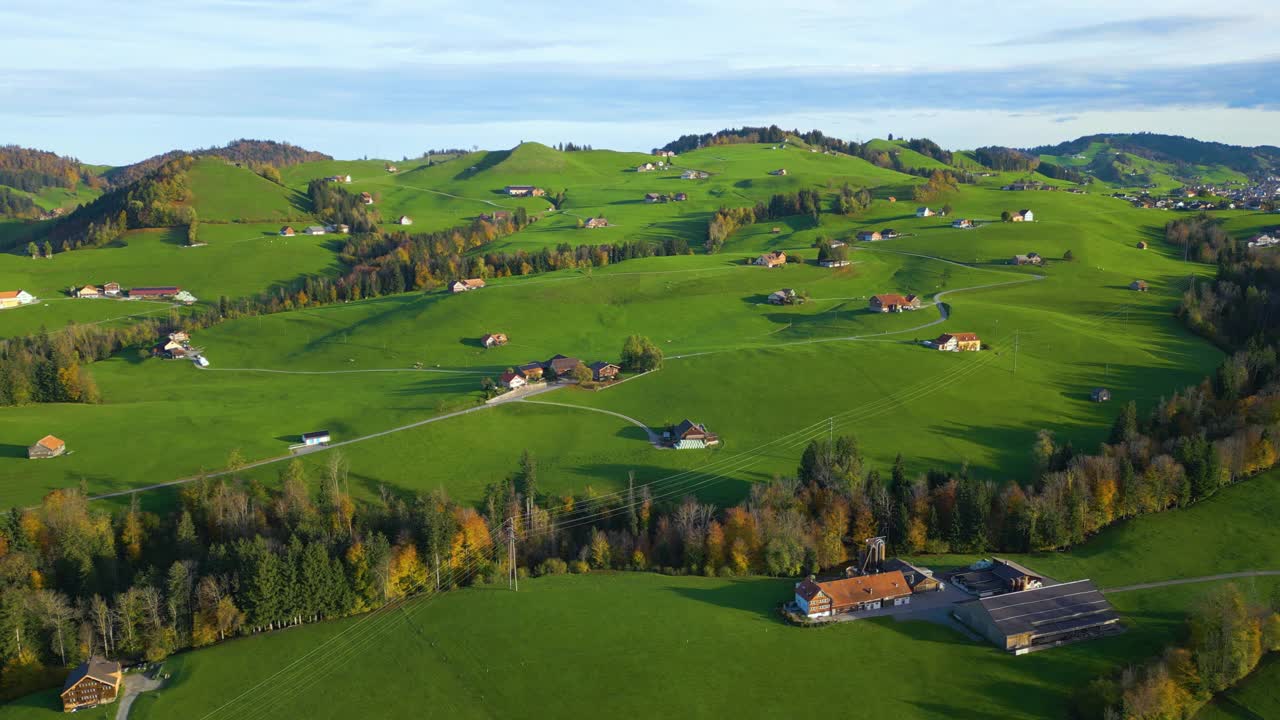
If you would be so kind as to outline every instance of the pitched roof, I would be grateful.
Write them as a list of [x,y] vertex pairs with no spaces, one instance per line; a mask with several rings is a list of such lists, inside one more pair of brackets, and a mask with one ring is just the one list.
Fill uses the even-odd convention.
[[796,593],[810,601],[820,591],[830,597],[834,606],[847,606],[910,595],[912,591],[901,571],[893,570],[876,574],[858,576],[823,582],[805,580],[797,586]]
[[616,364],[605,361],[597,361],[588,366],[590,370],[597,371],[609,367],[620,367]]
[[1115,610],[1089,579],[987,597],[969,602],[979,604],[989,615],[999,631],[1007,636],[1029,632],[1042,635],[1064,632],[1089,626],[1117,622],[1119,617]]
[[94,656],[82,663],[69,673],[64,684],[63,693],[85,678],[88,677],[110,685],[117,686],[120,681],[121,666],[119,662],[111,661],[99,656]]
[[0,291],[0,299],[13,299],[18,297],[24,291],[20,290],[16,290],[14,291]]
[[65,447],[65,442],[62,440],[52,435],[47,435],[36,442],[36,445],[42,446],[50,450],[55,451],[59,450]]
[[959,342],[970,342],[979,340],[978,336],[975,333],[969,332],[963,333],[947,333],[942,335],[938,338],[938,342],[946,342],[949,338],[954,338]]
[[509,384],[512,380],[519,379],[523,380],[523,376],[511,371],[504,371],[499,379],[502,384]]
[[1015,562],[1009,560],[998,558],[993,558],[994,563],[991,572],[1002,579],[1009,580],[1013,580],[1023,576],[1028,576],[1036,578],[1043,578],[1043,576]]
[[898,294],[889,293],[887,294],[878,294],[871,296],[883,306],[898,305],[910,305],[916,296],[914,295],[905,296]]

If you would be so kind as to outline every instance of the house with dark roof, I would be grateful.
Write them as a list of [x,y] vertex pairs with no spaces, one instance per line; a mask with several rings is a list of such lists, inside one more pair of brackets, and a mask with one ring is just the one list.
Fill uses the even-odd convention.
[[121,666],[119,662],[111,661],[99,656],[93,656],[75,668],[67,677],[60,695],[64,708],[64,712],[72,712],[113,702],[117,697],[122,681]]
[[1148,283],[1143,280],[1135,280],[1129,285],[1129,289],[1140,292],[1147,292],[1148,288]]
[[295,229],[291,226],[286,225],[282,227],[279,231],[279,236],[291,237],[295,235],[296,233]]
[[33,445],[28,447],[27,451],[28,459],[45,459],[60,456],[66,451],[66,446],[64,441],[52,435],[46,435]]
[[1034,213],[1029,209],[1022,209],[1011,215],[1011,220],[1014,222],[1030,222],[1034,221]]
[[945,585],[942,581],[934,577],[934,573],[931,569],[915,565],[899,558],[891,558],[884,561],[881,565],[881,571],[896,571],[901,573],[906,580],[913,593],[936,592],[944,589]]
[[882,240],[883,236],[881,232],[872,230],[864,230],[858,232],[856,235],[857,240],[865,242],[878,241]]
[[693,422],[686,418],[679,424],[670,428],[663,433],[663,440],[665,444],[676,449],[699,449],[718,444],[719,440],[718,435],[708,431],[704,425]]
[[129,297],[133,299],[148,298],[161,298],[172,297],[178,294],[182,289],[175,286],[163,286],[161,287],[143,287],[131,288],[128,292]]
[[934,216],[936,214],[933,210],[926,206],[923,206],[916,209],[916,217],[922,218]]
[[1091,393],[1091,400],[1095,402],[1105,402],[1111,400],[1111,393],[1107,388],[1099,387],[1093,389]]
[[977,599],[956,605],[953,611],[955,618],[999,647],[1017,655],[1089,639],[1117,634],[1123,631],[1118,613],[1089,579],[1035,588]]
[[970,229],[974,227],[974,222],[970,219],[962,219],[953,220],[951,227],[959,229]]
[[822,582],[817,582],[812,576],[796,584],[794,602],[802,614],[813,619],[831,617],[840,614],[879,609],[883,607],[910,604],[912,590],[901,571],[894,570],[870,575],[861,575]]
[[329,431],[325,430],[320,431],[306,432],[301,435],[302,444],[306,446],[322,445],[327,444],[331,441],[331,436]]
[[616,379],[621,369],[619,365],[604,361],[597,361],[588,366],[592,373],[593,380],[597,382],[604,382]]
[[932,342],[935,350],[949,352],[976,351],[981,350],[981,341],[975,333],[948,333],[940,336]]
[[519,366],[515,369],[529,382],[534,382],[542,379],[544,372],[544,367],[543,363],[534,361]]

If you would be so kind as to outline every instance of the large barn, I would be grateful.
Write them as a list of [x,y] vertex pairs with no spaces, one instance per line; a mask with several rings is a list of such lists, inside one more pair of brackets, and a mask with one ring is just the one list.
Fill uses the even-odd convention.
[[956,605],[954,612],[956,618],[1001,648],[1018,655],[1064,644],[1123,632],[1117,612],[1089,579],[1072,582],[1047,586],[978,599]]
[[119,662],[111,661],[101,657],[95,656],[81,664],[68,675],[61,696],[65,712],[70,712],[112,702],[116,699],[122,681],[121,666]]

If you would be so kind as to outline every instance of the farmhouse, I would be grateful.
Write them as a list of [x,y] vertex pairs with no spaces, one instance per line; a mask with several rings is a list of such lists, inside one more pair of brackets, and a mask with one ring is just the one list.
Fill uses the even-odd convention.
[[545,364],[546,369],[552,372],[557,376],[565,376],[576,368],[581,362],[579,359],[557,354]]
[[91,285],[87,285],[75,290],[72,294],[77,298],[86,299],[95,299],[102,298],[103,294],[101,290],[95,286]]
[[330,182],[349,183],[353,180],[350,175],[335,175],[333,176],[329,176],[325,179]]
[[710,432],[704,426],[685,419],[679,424],[663,432],[664,443],[676,449],[699,449],[718,444],[719,440],[718,435]]
[[509,338],[503,333],[494,333],[492,334],[486,334],[481,338],[481,342],[484,347],[488,348],[507,344]]
[[304,233],[308,235],[315,236],[326,235],[326,228],[322,226],[314,225],[305,228]]
[[337,232],[343,234],[348,234],[350,231],[350,227],[348,224],[344,224],[340,223],[336,227]]
[[325,430],[320,431],[306,432],[301,435],[301,441],[304,446],[311,446],[328,444],[331,439],[329,431]]
[[397,166],[391,164],[387,164],[385,170],[390,173],[394,173],[398,172]]
[[24,290],[16,290],[14,291],[0,291],[0,309],[5,309],[33,303],[36,298]]
[[896,570],[877,574],[862,575],[817,583],[812,576],[795,585],[795,603],[801,612],[809,618],[831,617],[838,614],[877,609],[886,606],[897,606],[909,604],[912,591],[902,573]]
[[469,291],[486,287],[483,279],[477,278],[472,279],[464,279],[456,281],[450,285],[450,291],[455,294]]
[[885,229],[881,230],[881,235],[883,239],[893,239],[899,237],[899,232],[894,229],[890,228]]
[[509,390],[514,390],[525,385],[526,381],[524,377],[513,371],[505,371],[499,378],[499,383]]
[[785,288],[771,293],[768,297],[768,303],[776,305],[782,305],[795,304],[799,298],[795,290],[790,288]]
[[152,351],[153,356],[168,359],[178,359],[186,356],[188,348],[181,342],[170,338],[169,340],[160,342],[153,346]]
[[66,446],[64,441],[52,435],[46,435],[33,445],[28,447],[27,452],[28,459],[43,459],[55,457],[63,454],[66,450]]
[[1145,281],[1141,280],[1135,280],[1129,285],[1129,289],[1140,292],[1146,292],[1148,289],[1148,285]]
[[688,200],[687,193],[679,192],[674,194],[674,201],[679,202],[683,202]]
[[1010,264],[1021,266],[1024,265],[1036,265],[1038,266],[1043,264],[1043,258],[1036,253],[1032,252],[1024,255],[1020,254],[1013,257]]
[[874,312],[888,313],[919,309],[921,305],[919,297],[913,294],[904,296],[899,294],[876,294],[869,299],[869,308]]
[[974,227],[974,222],[970,219],[958,219],[952,222],[951,227],[959,229],[970,229]]
[[586,229],[592,229],[606,227],[610,225],[605,217],[594,217],[589,219],[585,222],[583,227]]
[[518,197],[540,197],[545,195],[545,190],[529,185],[509,185],[504,188],[504,192],[509,196]]
[[406,215],[401,215],[397,221],[398,224],[404,226],[412,225],[413,223],[412,219]]
[[128,291],[128,295],[132,299],[159,298],[173,297],[179,293],[181,289],[175,286],[158,286],[156,287],[145,287],[133,288]]
[[1034,222],[1034,213],[1029,209],[1022,209],[1010,216],[1013,222]]
[[1083,640],[1116,634],[1123,631],[1116,611],[1089,579],[1037,588],[968,601],[956,606],[954,612],[956,618],[1001,648],[1018,655]]
[[116,698],[122,682],[121,666],[119,662],[110,661],[100,656],[94,656],[76,667],[67,677],[60,695],[64,708],[64,712],[71,712],[113,702]]
[[786,264],[787,259],[785,253],[779,251],[767,253],[756,258],[753,262],[754,265],[770,268],[780,267]]
[[527,381],[531,382],[543,379],[544,365],[540,362],[530,362],[516,368],[516,371],[520,373]]
[[291,226],[286,225],[281,228],[278,233],[280,236],[291,237],[296,235],[295,229]]
[[975,333],[949,333],[939,336],[934,342],[934,349],[941,351],[957,352],[964,351],[979,351],[981,347],[981,341]]
[[1261,234],[1251,238],[1246,245],[1251,248],[1268,247],[1275,245],[1280,244],[1280,237],[1276,237],[1266,234]]
[[620,371],[620,366],[606,361],[598,361],[588,366],[592,373],[593,380],[597,382],[603,382],[616,379]]
[[1111,392],[1106,388],[1099,387],[1093,389],[1091,393],[1091,400],[1095,402],[1105,402],[1111,400]]
[[372,196],[369,192],[362,192],[360,196],[361,202],[366,205],[371,205],[375,202]]
[[873,241],[879,241],[883,239],[883,236],[881,232],[869,230],[865,230],[857,233],[856,238],[860,241],[868,242]]
[[919,207],[916,211],[916,217],[921,218],[934,216],[936,212],[927,207]]
[[830,259],[817,262],[820,267],[828,268],[845,267],[852,263],[848,260],[840,260]]
[[770,175],[777,176],[786,176],[788,173],[785,168],[780,168],[769,172]]
[[655,165],[651,162],[646,162],[636,167],[636,172],[647,172],[655,170]]
[[113,282],[108,282],[103,285],[102,289],[105,296],[110,297],[119,297],[121,293],[121,287],[119,283]]
[[666,198],[664,195],[657,193],[646,193],[643,200],[647,203],[651,203],[664,202]]

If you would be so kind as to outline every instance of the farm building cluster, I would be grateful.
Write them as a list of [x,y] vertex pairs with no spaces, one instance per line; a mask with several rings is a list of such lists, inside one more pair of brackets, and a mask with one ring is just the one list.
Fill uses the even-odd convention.
[[[845,569],[843,576],[820,581],[813,575],[795,584],[794,597],[787,607],[788,613],[815,622],[918,612],[951,619],[1005,651],[1018,655],[1124,631],[1118,614],[1089,579],[1059,584],[1013,561],[997,558],[980,561],[967,568],[940,574],[898,558],[885,558],[884,538],[870,538],[855,564]],[[913,601],[925,608],[911,608]]]
[[[328,224],[326,225],[313,225],[305,227],[301,232],[302,235],[320,236],[333,233],[346,234],[350,232],[350,227],[346,224]],[[286,225],[281,227],[278,234],[284,237],[292,237],[300,234],[292,225]]]
[[[589,381],[597,383],[607,383],[617,380],[621,373],[620,365],[607,361],[598,361],[588,364],[575,357],[558,354],[544,362],[532,361],[514,368],[510,368],[500,375],[498,385],[506,391],[516,390],[529,384],[550,379],[573,378],[580,367],[585,370],[581,373],[584,378],[589,374]],[[496,336],[505,338],[505,334]],[[485,338],[494,338],[493,334]]]
[[198,300],[193,294],[177,286],[136,287],[124,290],[118,282],[107,282],[99,286],[91,284],[72,288],[71,293],[72,297],[79,299],[114,299],[137,300],[170,300],[188,305],[194,304]]
[[204,368],[209,367],[209,362],[200,349],[194,348],[191,344],[189,334],[183,331],[175,331],[168,334],[166,338],[160,340],[152,348],[151,353],[153,357],[173,360],[178,359],[189,359],[199,367]]

